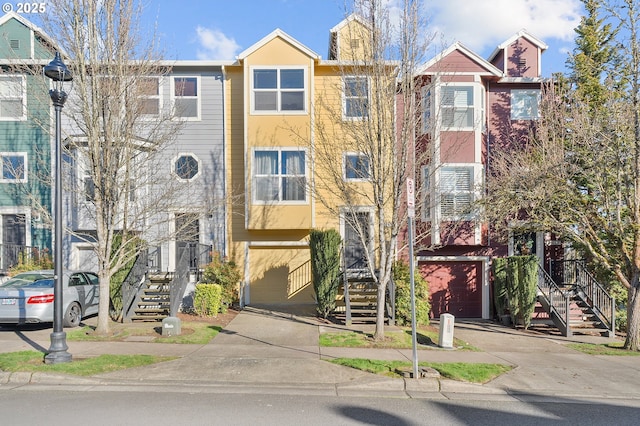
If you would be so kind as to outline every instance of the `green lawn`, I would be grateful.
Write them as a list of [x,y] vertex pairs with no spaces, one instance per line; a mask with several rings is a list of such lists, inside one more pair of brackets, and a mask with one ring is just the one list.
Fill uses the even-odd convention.
[[[345,332],[340,332],[322,333],[320,336],[320,346],[329,347],[380,348],[386,348],[403,349],[412,348],[412,332],[409,328],[398,332],[385,331],[385,340],[379,341],[375,341],[372,334],[351,331]],[[420,328],[416,333],[416,339],[420,349],[438,349],[438,332],[432,329]],[[478,351],[478,349],[467,343],[458,339],[454,339],[453,347],[458,350],[473,351]]]
[[640,352],[627,350],[623,348],[623,342],[615,342],[613,343],[600,344],[578,343],[571,343],[567,344],[568,347],[581,352],[592,355],[600,355],[623,356],[636,356],[640,355]]
[[161,325],[157,324],[142,326],[129,326],[121,324],[114,324],[112,334],[105,336],[95,334],[94,327],[86,326],[73,330],[67,331],[67,340],[72,341],[121,341],[133,336],[146,336],[150,338],[149,342],[160,343],[193,344],[205,344],[211,341],[223,328],[218,325],[212,325],[206,322],[181,322],[181,335],[163,337],[161,334]]
[[[438,371],[442,377],[444,377],[455,380],[476,383],[485,383],[506,372],[510,371],[512,367],[501,364],[473,363],[435,363],[421,362],[418,366],[430,367]],[[401,371],[411,370],[412,366],[412,362],[400,361],[386,361],[355,358],[338,358],[329,361],[336,364],[346,366],[373,373],[391,377],[401,377]]]
[[101,355],[96,357],[74,360],[68,363],[50,364],[44,364],[44,353],[35,351],[19,351],[21,352],[4,353],[0,353],[0,370],[10,372],[24,371],[29,372],[53,372],[70,374],[83,376],[87,376],[157,363],[175,359],[175,357],[164,357],[148,355]]

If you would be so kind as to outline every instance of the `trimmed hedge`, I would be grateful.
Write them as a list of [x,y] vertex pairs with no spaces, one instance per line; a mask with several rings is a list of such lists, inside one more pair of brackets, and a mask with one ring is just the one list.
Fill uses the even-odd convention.
[[538,259],[534,254],[525,256],[510,256],[506,258],[495,258],[492,265],[494,277],[494,300],[497,314],[505,313],[507,308],[515,325],[523,325],[526,330],[529,326],[536,302],[538,274]]
[[494,281],[493,297],[496,314],[499,316],[503,315],[507,313],[508,305],[507,282],[507,277],[506,266],[507,262],[506,258],[494,258],[492,262],[492,269]]
[[201,283],[196,285],[194,297],[194,310],[198,315],[207,316],[217,316],[222,307],[222,303],[223,287],[218,284]]
[[316,296],[318,314],[325,318],[336,308],[336,298],[339,290],[340,282],[340,249],[342,241],[339,233],[333,229],[327,230],[312,230],[310,233],[309,245],[310,249],[312,281]]
[[233,260],[226,260],[219,254],[215,253],[212,258],[211,262],[205,266],[202,276],[201,283],[206,284],[217,284],[221,286],[222,292],[221,310],[224,314],[228,307],[238,302],[238,289],[241,276],[240,272],[236,264]]
[[[411,304],[410,273],[409,265],[401,261],[396,261],[393,266],[393,278],[396,288],[395,306],[396,310],[396,324],[401,325],[411,325]],[[429,301],[429,292],[428,283],[417,270],[414,277],[415,304],[416,312],[416,325],[429,325],[429,316],[431,307]]]

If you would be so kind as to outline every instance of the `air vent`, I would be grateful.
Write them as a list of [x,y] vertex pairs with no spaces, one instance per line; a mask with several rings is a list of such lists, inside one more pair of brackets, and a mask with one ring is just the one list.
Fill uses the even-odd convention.
[[11,49],[16,50],[20,49],[20,40],[16,39],[11,39],[10,41],[10,45]]
[[351,49],[358,49],[360,46],[360,40],[358,39],[351,39],[350,41],[350,45]]

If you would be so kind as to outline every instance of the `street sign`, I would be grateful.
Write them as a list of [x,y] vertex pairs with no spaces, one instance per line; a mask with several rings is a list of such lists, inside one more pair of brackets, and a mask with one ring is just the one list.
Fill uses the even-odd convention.
[[408,212],[408,216],[412,218],[415,217],[415,191],[414,180],[410,178],[407,178],[406,182],[407,204]]

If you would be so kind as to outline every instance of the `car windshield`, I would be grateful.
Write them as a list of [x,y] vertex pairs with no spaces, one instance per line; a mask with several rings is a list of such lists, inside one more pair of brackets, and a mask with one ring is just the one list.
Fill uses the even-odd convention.
[[53,276],[46,274],[39,274],[32,273],[30,274],[20,274],[10,279],[0,286],[3,288],[23,288],[27,287],[31,288],[38,287],[53,287],[54,283]]

